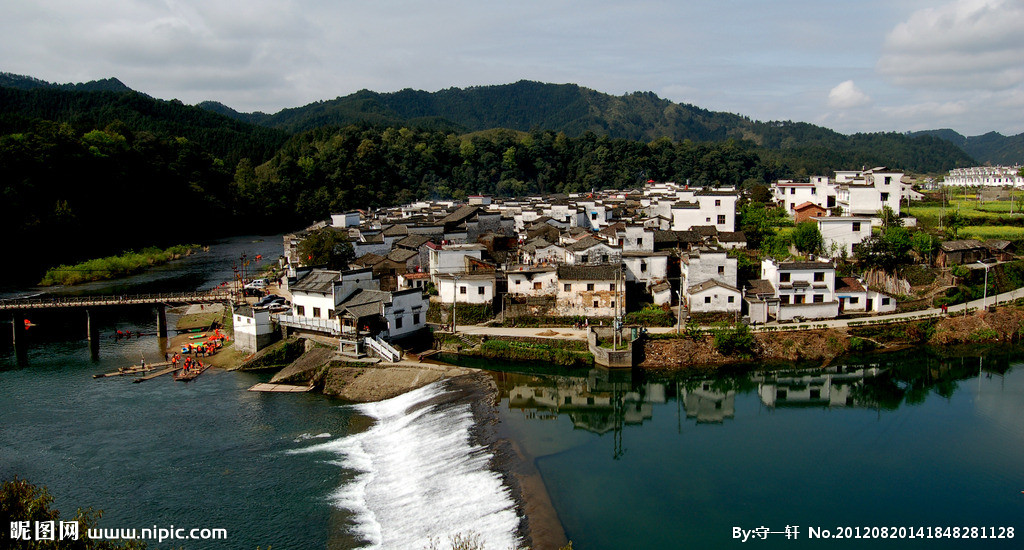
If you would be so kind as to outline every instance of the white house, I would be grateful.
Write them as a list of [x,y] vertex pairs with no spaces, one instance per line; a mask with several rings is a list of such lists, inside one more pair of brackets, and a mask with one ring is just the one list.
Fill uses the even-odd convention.
[[738,313],[741,308],[741,295],[740,290],[715,279],[710,279],[699,284],[688,287],[686,293],[688,310],[692,313],[702,313],[721,312]]
[[331,214],[331,225],[338,228],[359,227],[360,225],[360,213],[357,211],[351,211],[339,214]]
[[692,200],[681,200],[671,207],[672,229],[678,231],[687,230],[694,226],[714,225],[718,231],[735,232],[736,204],[739,197],[738,193],[734,191],[700,190],[692,192]]
[[680,264],[682,276],[687,287],[696,285],[711,280],[716,280],[734,288],[737,284],[738,259],[730,258],[724,249],[701,248],[682,255]]
[[648,283],[663,280],[667,277],[669,258],[671,254],[668,250],[658,251],[639,251],[623,252],[621,260],[625,270],[625,277],[628,282]]
[[429,250],[429,272],[436,286],[438,274],[447,274],[464,272],[466,263],[465,257],[469,257],[480,260],[485,249],[482,244],[459,244],[437,245],[433,243],[426,243]]
[[557,267],[558,287],[556,306],[560,316],[613,317],[618,309],[625,310],[625,290],[619,266],[610,265],[566,265]]
[[896,310],[897,305],[895,299],[883,293],[868,289],[860,280],[850,277],[843,277],[836,280],[836,296],[839,303],[840,312],[853,313],[859,312],[870,313],[890,313]]
[[425,327],[428,303],[421,291],[414,289],[392,292],[360,288],[338,305],[338,315],[342,327],[341,332],[346,335],[377,334],[390,340],[406,336]]
[[506,272],[508,290],[508,294],[514,295],[535,296],[556,295],[558,291],[558,280],[556,267],[552,266],[531,267],[527,266],[517,266]]
[[436,284],[440,301],[445,304],[459,303],[466,304],[492,304],[495,297],[495,287],[496,277],[494,272],[477,273],[439,274],[436,278]]
[[278,322],[286,327],[335,335],[340,333],[341,327],[336,314],[337,306],[357,291],[363,289],[379,290],[379,281],[373,279],[371,268],[343,272],[331,270],[313,269],[295,281],[289,283],[289,290],[292,295],[293,310],[291,315],[283,314],[278,316]]
[[234,347],[244,353],[254,353],[276,340],[279,335],[272,324],[270,312],[265,308],[254,308],[248,305],[235,307],[233,314],[233,329]]
[[865,217],[843,216],[831,216],[827,217],[815,217],[810,219],[817,223],[819,231],[822,236],[825,253],[832,258],[849,257],[853,255],[853,245],[861,243],[865,239],[871,236],[872,232],[871,218]]
[[835,264],[831,262],[810,261],[806,262],[777,262],[771,258],[766,258],[762,263],[761,277],[775,289],[778,300],[777,321],[787,321],[797,319],[824,319],[837,317],[839,312],[839,303],[835,297]]
[[591,235],[587,235],[581,239],[565,247],[566,253],[565,262],[571,265],[580,264],[596,264],[619,263],[621,260],[622,250],[620,247],[609,245],[606,241],[597,238]]
[[865,171],[836,171],[836,180],[839,184],[837,191],[837,205],[843,208],[843,215],[854,216],[870,216],[875,214],[885,206],[889,206],[896,214],[900,214],[900,203],[903,193],[903,187],[901,181],[903,172],[889,170],[883,166]]

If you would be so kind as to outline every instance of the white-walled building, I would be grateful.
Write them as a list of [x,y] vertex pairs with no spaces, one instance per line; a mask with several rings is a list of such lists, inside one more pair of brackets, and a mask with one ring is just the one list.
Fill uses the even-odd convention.
[[622,257],[626,280],[630,282],[648,283],[663,280],[667,277],[669,258],[671,254],[669,251],[635,252],[623,252]]
[[843,215],[852,216],[873,216],[885,206],[889,207],[898,215],[900,211],[901,199],[903,195],[902,172],[889,170],[883,167],[879,167],[864,171],[836,171],[836,180],[839,184],[837,191],[837,205],[843,208]]
[[1022,166],[986,166],[951,169],[942,184],[946,186],[994,186],[999,187],[1003,186],[1024,187],[1024,179],[1019,174]]
[[256,308],[247,305],[236,307],[233,312],[233,336],[235,349],[247,354],[256,352],[278,339],[278,333],[272,323],[270,312],[265,308]]
[[509,295],[532,296],[555,296],[558,291],[558,279],[555,266],[532,267],[528,266],[518,266],[506,272],[508,291]]
[[762,263],[761,277],[774,288],[778,299],[778,309],[775,313],[778,321],[785,321],[798,319],[824,319],[837,317],[839,312],[839,303],[835,297],[835,264],[831,262],[808,261],[804,262],[777,262],[771,258],[766,258]]
[[867,217],[841,216],[831,216],[829,217],[816,217],[811,219],[817,223],[823,240],[824,253],[832,258],[849,257],[853,256],[853,245],[861,243],[865,239],[872,235],[872,225],[871,218]]
[[556,306],[560,316],[613,317],[619,309],[625,312],[625,289],[618,266],[606,265],[567,265],[557,267],[558,287]]
[[480,261],[485,247],[480,244],[459,244],[437,245],[433,243],[426,243],[429,250],[429,273],[437,286],[437,276],[443,274],[462,273],[466,268],[466,256]]
[[686,291],[687,307],[691,313],[738,313],[741,308],[741,295],[740,290],[715,279],[711,279],[699,284],[687,287]]
[[436,277],[436,285],[441,302],[445,304],[459,303],[466,304],[490,304],[494,302],[496,277],[494,272],[485,272],[481,273],[441,274]]

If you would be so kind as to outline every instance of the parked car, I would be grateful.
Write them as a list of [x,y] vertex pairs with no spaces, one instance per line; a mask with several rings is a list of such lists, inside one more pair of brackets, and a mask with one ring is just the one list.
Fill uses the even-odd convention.
[[267,284],[267,279],[255,279],[244,285],[244,288],[249,289],[262,289],[266,288]]

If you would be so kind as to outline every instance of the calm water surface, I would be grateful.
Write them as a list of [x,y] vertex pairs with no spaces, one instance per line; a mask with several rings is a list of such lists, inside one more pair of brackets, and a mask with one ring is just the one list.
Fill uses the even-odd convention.
[[[577,549],[766,547],[781,548],[1019,548],[1024,524],[1024,357],[1017,351],[998,348],[960,352],[917,352],[849,360],[830,372],[740,374],[703,379],[592,371],[572,371],[488,362],[502,391],[500,434],[515,439],[535,461],[566,531]],[[21,477],[48,487],[66,517],[81,505],[104,509],[104,527],[199,527],[228,529],[229,541],[180,544],[186,548],[348,548],[407,543],[422,547],[423,532],[405,532],[411,525],[440,526],[450,504],[431,498],[417,504],[386,488],[441,487],[445,476],[462,481],[471,509],[494,509],[494,520],[458,520],[485,532],[494,527],[498,550],[507,547],[507,507],[480,468],[480,450],[465,446],[465,404],[451,403],[424,415],[400,415],[394,411],[440,401],[437,388],[376,408],[352,407],[316,394],[253,394],[244,390],[267,376],[210,371],[189,385],[159,378],[138,385],[120,378],[93,380],[91,375],[160,356],[160,341],[152,336],[121,343],[103,338],[98,361],[90,360],[82,316],[42,316],[28,338],[27,366],[18,366],[7,338],[0,339],[0,478]],[[94,287],[115,292],[208,288],[231,276],[231,260],[264,244],[241,238],[171,269]],[[807,541],[807,526],[1015,527],[1014,540]],[[97,316],[102,336],[119,329],[155,331],[153,310],[142,308]],[[732,538],[732,528],[782,530],[789,524],[802,528],[797,542],[777,536],[742,543]],[[265,256],[276,257],[281,240],[267,237]],[[403,453],[417,460],[394,460]]]

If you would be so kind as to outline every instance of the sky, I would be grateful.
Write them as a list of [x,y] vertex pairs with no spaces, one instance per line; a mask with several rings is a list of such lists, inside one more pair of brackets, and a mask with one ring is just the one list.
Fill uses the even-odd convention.
[[429,91],[511,83],[520,80],[575,84],[613,95],[647,90],[675,102],[748,116],[756,120],[789,120],[815,123],[844,133],[951,128],[969,137],[995,130],[1009,136],[1024,132],[1024,0],[673,0],[669,1],[547,0],[488,1],[334,0],[0,0],[0,71],[64,83],[115,77],[134,89],[162,99],[177,99],[190,104],[212,99],[242,112],[271,112],[346,95],[364,89],[387,93],[407,88]]

